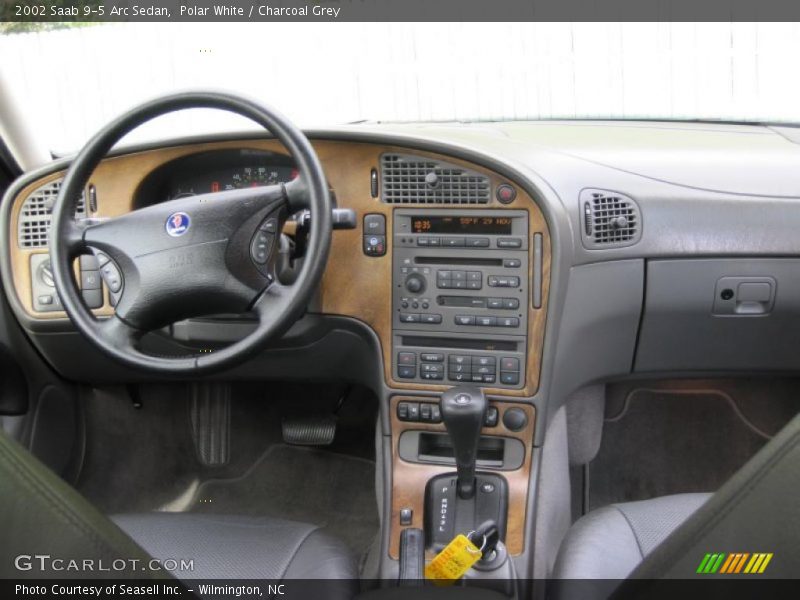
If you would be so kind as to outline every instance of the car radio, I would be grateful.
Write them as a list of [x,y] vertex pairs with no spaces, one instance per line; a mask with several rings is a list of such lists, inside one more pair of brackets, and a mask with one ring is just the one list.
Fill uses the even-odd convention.
[[528,250],[529,244],[527,211],[505,210],[396,209],[393,219],[393,374],[396,380],[437,383],[474,383],[497,387],[519,388],[524,386],[529,289]]

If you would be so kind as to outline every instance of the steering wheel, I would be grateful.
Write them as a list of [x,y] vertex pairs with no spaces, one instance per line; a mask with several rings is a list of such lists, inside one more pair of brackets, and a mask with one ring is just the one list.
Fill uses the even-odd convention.
[[[108,124],[86,144],[70,165],[53,208],[50,248],[53,275],[64,308],[79,331],[104,353],[133,368],[167,374],[197,374],[228,367],[246,360],[284,332],[302,314],[319,282],[327,261],[331,239],[331,203],[324,171],[308,139],[280,113],[250,100],[224,93],[200,91],[162,97],[139,106]],[[75,220],[76,205],[94,169],[120,139],[136,127],[156,117],[192,107],[220,109],[244,116],[264,127],[282,143],[294,160],[300,175],[290,183],[202,194],[158,203],[109,220]],[[190,356],[169,357],[146,354],[136,347],[143,335],[182,319],[222,312],[242,313],[251,310],[258,318],[255,330],[244,338],[218,351]],[[283,224],[289,215],[308,208],[312,217],[304,262],[293,285],[283,285],[276,278],[275,265]],[[103,276],[116,301],[114,317],[97,319],[84,303],[74,278],[73,263],[80,254],[95,253]]]

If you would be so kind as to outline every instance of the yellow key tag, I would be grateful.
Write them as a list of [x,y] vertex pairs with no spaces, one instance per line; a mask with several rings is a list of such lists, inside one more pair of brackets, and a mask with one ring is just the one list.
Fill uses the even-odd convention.
[[441,586],[451,585],[468,571],[472,565],[482,557],[482,551],[476,546],[463,534],[459,534],[438,554],[432,560],[425,568],[425,577],[430,580],[436,585]]

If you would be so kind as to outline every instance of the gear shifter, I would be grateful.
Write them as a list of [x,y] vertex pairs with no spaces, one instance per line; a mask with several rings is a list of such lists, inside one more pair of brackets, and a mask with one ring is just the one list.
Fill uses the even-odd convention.
[[457,469],[457,491],[459,497],[466,500],[471,498],[475,495],[476,479],[475,472],[478,443],[487,408],[487,401],[481,389],[470,386],[459,386],[446,391],[442,396],[440,405],[442,418],[453,445]]

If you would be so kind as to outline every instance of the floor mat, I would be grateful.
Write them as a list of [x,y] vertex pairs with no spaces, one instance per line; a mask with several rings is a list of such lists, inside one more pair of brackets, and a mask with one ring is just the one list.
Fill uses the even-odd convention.
[[321,525],[332,535],[344,540],[358,555],[368,548],[379,529],[379,523],[374,491],[375,462],[361,458],[306,448],[278,444],[271,447],[247,473],[238,478],[210,480],[199,485],[190,509],[197,512],[215,512],[218,507],[224,507],[224,513],[274,516]]
[[726,481],[782,427],[800,407],[795,396],[796,382],[786,388],[765,390],[764,383],[746,382],[727,383],[713,387],[694,382],[677,382],[666,386],[648,386],[642,383],[612,386],[608,388],[603,437],[598,455],[589,465],[588,511],[613,503],[645,499],[676,493],[715,491]]

